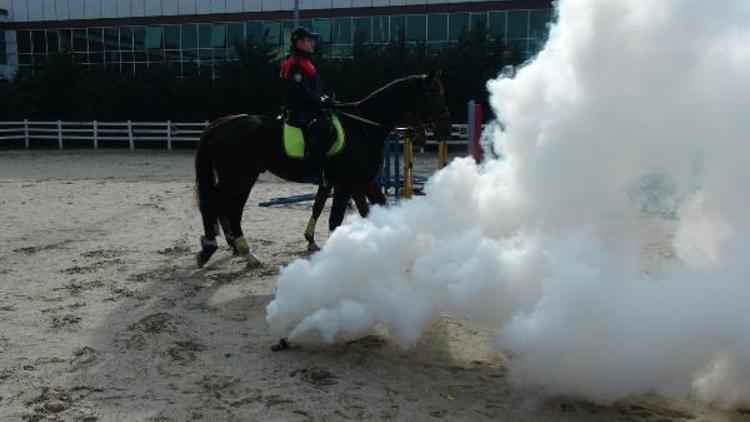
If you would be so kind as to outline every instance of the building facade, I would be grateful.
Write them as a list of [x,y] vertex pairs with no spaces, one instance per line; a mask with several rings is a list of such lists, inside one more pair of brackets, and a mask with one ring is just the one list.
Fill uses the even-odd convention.
[[[217,65],[237,58],[236,45],[263,38],[283,52],[287,50],[294,25],[294,0],[0,0],[0,74],[10,78],[18,69],[32,69],[45,64],[56,54],[71,54],[74,62],[83,66],[96,66],[122,72],[135,72],[156,65],[166,65],[180,76],[190,72],[215,75]],[[470,28],[477,25],[485,27],[490,37],[504,41],[506,46],[527,57],[538,51],[546,38],[548,25],[552,17],[552,0],[505,0],[495,1],[457,0],[299,0],[299,23],[321,33],[319,49],[329,57],[348,57],[355,42],[384,43],[401,36],[408,43],[423,44],[430,50],[436,51],[456,40]]]

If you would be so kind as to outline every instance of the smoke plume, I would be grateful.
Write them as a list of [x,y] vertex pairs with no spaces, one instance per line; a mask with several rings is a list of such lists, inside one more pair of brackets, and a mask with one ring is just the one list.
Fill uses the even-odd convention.
[[368,219],[351,218],[330,237],[324,249],[307,260],[297,260],[281,270],[275,299],[268,306],[267,320],[275,332],[298,340],[332,342],[366,335],[376,325],[384,326],[396,343],[409,348],[442,313],[461,314],[497,328],[497,350],[512,352],[510,371],[514,383],[541,388],[549,394],[574,394],[606,403],[635,392],[653,389],[670,396],[695,395],[699,400],[734,407],[750,402],[750,259],[750,196],[746,184],[750,177],[750,14],[750,1],[707,2],[703,0],[560,0],[556,6],[557,18],[544,49],[512,76],[502,75],[488,83],[490,102],[499,121],[485,132],[502,158],[479,165],[462,158],[435,174],[426,185],[426,195],[389,209],[375,209]]

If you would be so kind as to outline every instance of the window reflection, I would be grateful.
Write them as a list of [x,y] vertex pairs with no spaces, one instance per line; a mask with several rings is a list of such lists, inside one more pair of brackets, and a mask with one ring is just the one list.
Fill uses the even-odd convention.
[[[292,20],[270,20],[266,21],[196,23],[42,30],[18,30],[16,34],[19,65],[34,66],[46,63],[48,55],[59,53],[71,54],[75,63],[86,65],[101,65],[112,71],[135,72],[140,69],[163,64],[178,75],[198,73],[216,76],[217,68],[222,62],[239,60],[237,47],[249,42],[257,43],[264,39],[274,47],[280,56],[287,53],[294,24]],[[478,26],[487,30],[487,36],[493,39],[506,41],[505,56],[527,58],[541,49],[548,36],[549,23],[553,17],[551,9],[520,10],[468,13],[438,13],[430,14],[301,19],[300,24],[320,34],[318,49],[323,56],[350,57],[354,43],[380,44],[401,39],[412,46],[424,42],[427,54],[435,53],[458,40],[471,29]],[[0,60],[6,60],[5,43],[0,39]],[[0,31],[1,38],[7,35]]]

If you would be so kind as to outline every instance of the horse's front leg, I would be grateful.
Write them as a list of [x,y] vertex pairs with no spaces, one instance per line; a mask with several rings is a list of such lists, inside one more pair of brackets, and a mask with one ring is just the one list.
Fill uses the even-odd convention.
[[319,185],[314,202],[311,216],[304,233],[304,237],[308,242],[307,250],[311,252],[317,251],[320,249],[315,240],[315,232],[317,221],[321,214],[327,199],[330,194],[332,187],[323,185]]
[[351,194],[359,213],[362,218],[365,218],[369,215],[370,207],[369,205],[363,189],[358,187],[359,188],[353,188]]
[[236,255],[244,256],[247,260],[250,266],[257,266],[263,263],[260,260],[251,250],[248,242],[245,237],[241,226],[241,222],[244,209],[252,187],[257,180],[259,174],[253,174],[250,178],[250,186],[244,188],[236,198],[232,202],[228,208],[226,215],[229,227],[229,233],[227,240]]

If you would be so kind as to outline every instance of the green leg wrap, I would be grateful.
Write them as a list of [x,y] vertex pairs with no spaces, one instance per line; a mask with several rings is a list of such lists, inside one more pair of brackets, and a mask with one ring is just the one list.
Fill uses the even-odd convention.
[[235,247],[237,250],[238,254],[243,255],[248,254],[250,251],[249,245],[246,239],[243,236],[238,238],[234,239],[234,243]]
[[316,225],[316,219],[312,217],[311,217],[308,223],[305,231],[304,234],[305,239],[309,242],[313,242],[314,240],[315,231]]

